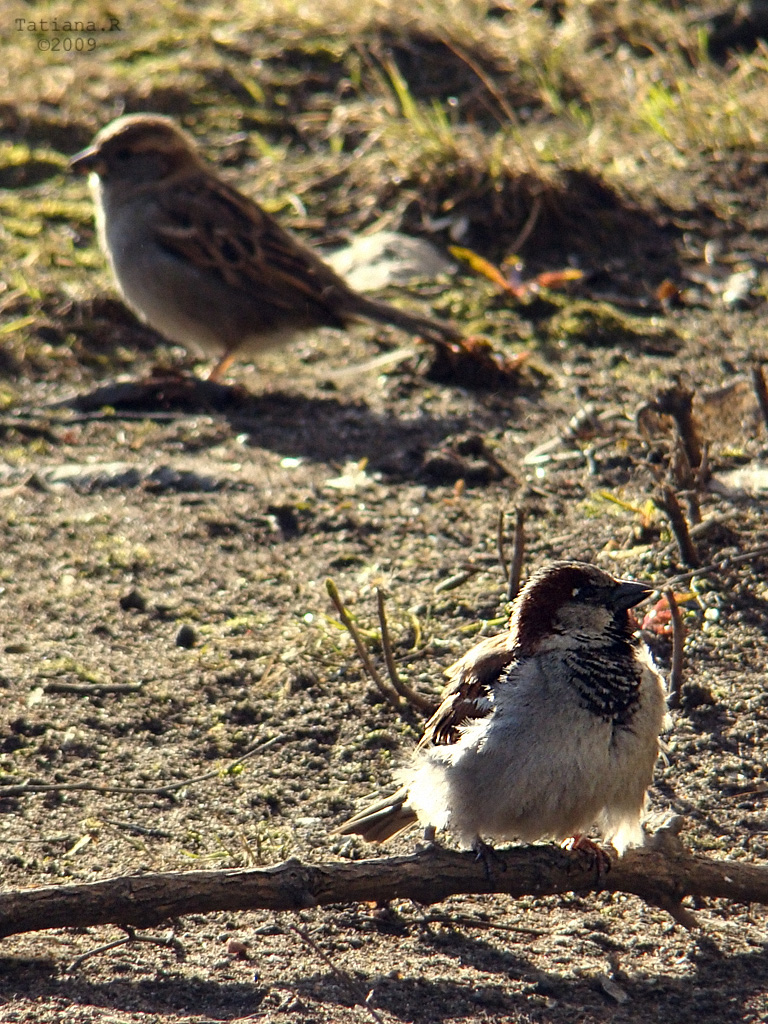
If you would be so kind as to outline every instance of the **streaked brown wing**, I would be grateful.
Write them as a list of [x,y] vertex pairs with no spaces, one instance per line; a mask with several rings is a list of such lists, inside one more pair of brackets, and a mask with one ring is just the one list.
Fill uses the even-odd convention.
[[435,745],[447,745],[457,742],[460,727],[470,720],[485,717],[493,710],[492,687],[504,670],[516,659],[510,647],[510,634],[507,632],[481,641],[448,670],[449,682],[444,690],[442,703],[427,724],[419,748]]
[[266,303],[289,316],[296,316],[298,311],[330,326],[345,327],[345,320],[338,310],[338,296],[346,290],[344,282],[308,248],[286,231],[256,203],[220,182],[212,189],[208,180],[202,176],[185,184],[182,191],[166,190],[162,208],[163,215],[155,227],[156,240],[166,251],[220,276],[228,286],[256,295]]

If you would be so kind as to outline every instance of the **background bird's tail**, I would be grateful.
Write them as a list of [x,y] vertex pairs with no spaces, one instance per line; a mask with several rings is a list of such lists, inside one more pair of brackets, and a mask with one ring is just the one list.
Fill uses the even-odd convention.
[[388,303],[376,301],[363,296],[355,296],[360,301],[355,303],[354,313],[367,319],[396,326],[407,332],[437,343],[457,342],[462,340],[463,334],[453,324],[430,317],[423,316],[403,310]]

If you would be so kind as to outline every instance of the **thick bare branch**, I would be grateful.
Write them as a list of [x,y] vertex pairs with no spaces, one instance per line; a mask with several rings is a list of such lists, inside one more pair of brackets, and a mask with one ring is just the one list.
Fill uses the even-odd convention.
[[180,872],[117,877],[96,882],[11,891],[0,894],[0,936],[59,927],[112,924],[147,927],[184,914],[257,909],[292,910],[325,905],[409,898],[428,905],[454,894],[503,893],[515,896],[603,891],[632,893],[667,910],[678,920],[690,926],[693,918],[680,904],[684,896],[721,897],[739,902],[768,904],[768,868],[735,861],[723,862],[688,853],[672,830],[662,829],[647,846],[614,859],[609,872],[597,872],[591,856],[546,845],[502,849],[491,877],[472,852],[463,853],[435,846],[410,855],[355,861],[342,860],[306,865],[295,858],[266,869]]

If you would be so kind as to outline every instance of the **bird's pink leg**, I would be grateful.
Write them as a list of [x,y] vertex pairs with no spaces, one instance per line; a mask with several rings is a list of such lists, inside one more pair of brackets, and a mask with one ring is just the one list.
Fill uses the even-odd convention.
[[235,354],[231,352],[226,352],[219,360],[208,374],[207,380],[215,382],[219,381],[221,377],[229,368],[235,360]]
[[583,834],[578,833],[560,843],[563,849],[570,851],[579,851],[588,855],[596,868],[599,877],[607,873],[611,866],[611,860],[604,848]]

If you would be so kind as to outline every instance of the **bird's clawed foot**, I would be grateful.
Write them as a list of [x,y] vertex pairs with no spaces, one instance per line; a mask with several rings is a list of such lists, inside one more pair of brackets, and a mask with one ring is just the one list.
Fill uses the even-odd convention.
[[563,849],[570,851],[577,851],[585,853],[590,859],[591,865],[597,872],[598,880],[604,876],[611,869],[611,860],[604,848],[586,836],[578,834],[565,840],[560,844]]
[[422,843],[419,843],[417,848],[421,851],[435,851],[440,848],[436,838],[436,828],[431,825],[424,826],[422,837]]
[[507,867],[505,860],[497,853],[493,846],[487,843],[477,836],[472,843],[472,849],[476,856],[476,860],[480,860],[483,862],[486,878],[489,882],[493,882],[494,878],[494,868],[506,871]]

